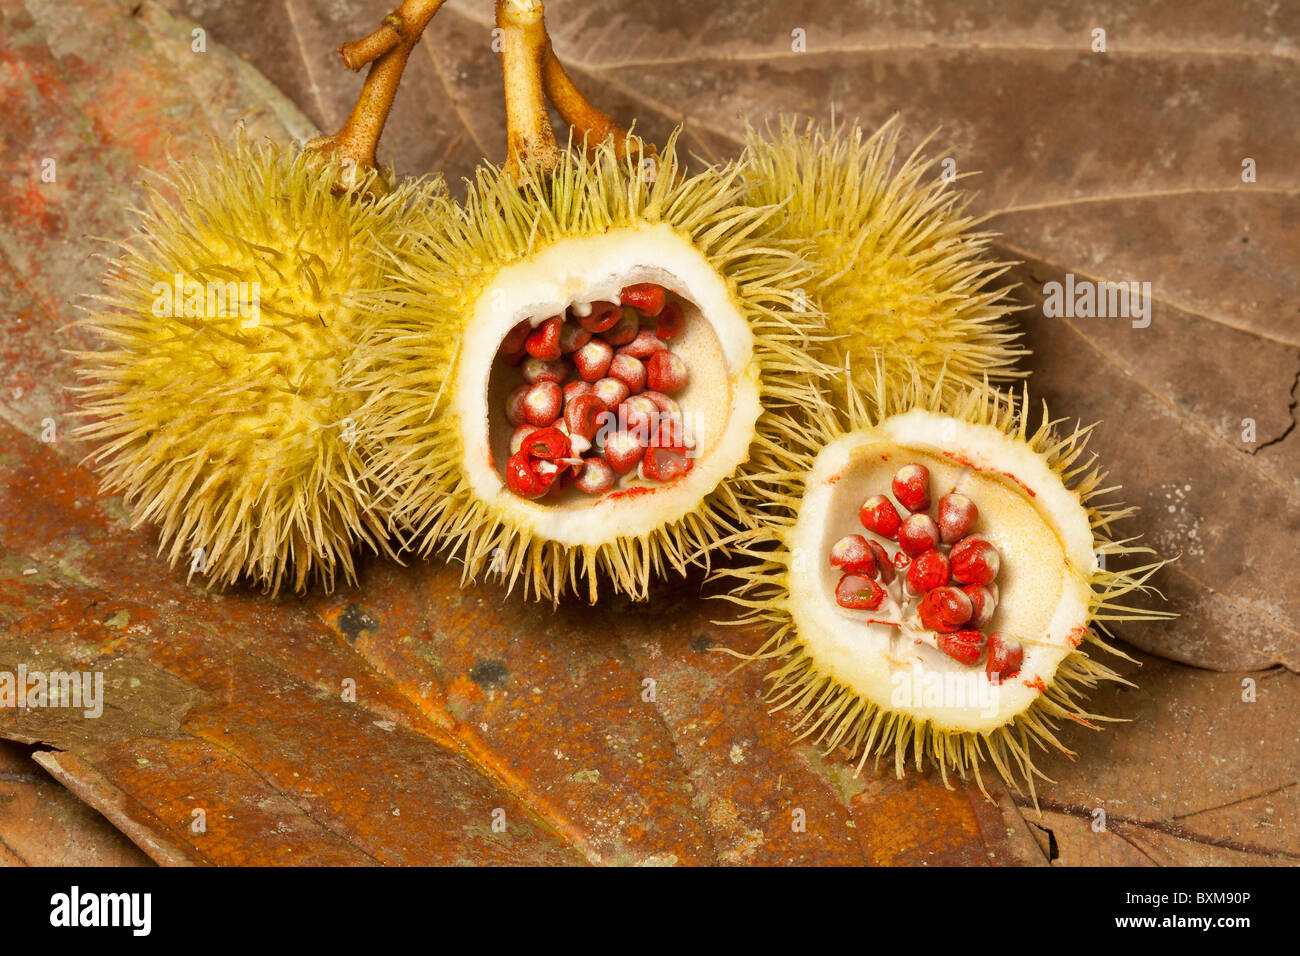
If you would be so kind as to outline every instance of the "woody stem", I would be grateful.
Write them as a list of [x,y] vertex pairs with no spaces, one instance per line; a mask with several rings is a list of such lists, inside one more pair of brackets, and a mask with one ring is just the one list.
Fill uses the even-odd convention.
[[546,103],[543,79],[543,63],[547,46],[542,3],[537,0],[496,0],[496,22],[502,33],[502,68],[507,125],[507,171],[517,175],[524,164],[544,172],[552,171],[559,162],[559,152]]

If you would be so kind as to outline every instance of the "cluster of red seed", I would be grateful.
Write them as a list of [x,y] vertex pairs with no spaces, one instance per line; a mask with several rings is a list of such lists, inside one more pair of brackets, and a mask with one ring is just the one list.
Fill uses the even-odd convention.
[[666,344],[684,331],[685,317],[680,304],[659,285],[644,282],[621,289],[619,303],[600,301],[574,306],[534,327],[528,319],[521,322],[503,339],[499,357],[518,368],[524,381],[507,396],[506,416],[514,427],[505,475],[508,487],[516,494],[529,499],[560,494],[571,485],[588,494],[601,495],[611,490],[616,478],[636,470],[642,480],[668,482],[685,475],[693,466],[678,404],[670,396],[687,386],[687,365]]
[[927,467],[908,463],[892,477],[893,496],[909,514],[903,519],[889,498],[880,493],[867,499],[860,508],[860,522],[869,532],[897,543],[901,549],[891,560],[884,546],[857,533],[842,538],[830,549],[830,565],[844,572],[836,587],[836,603],[853,610],[879,610],[898,571],[907,568],[902,588],[907,596],[920,599],[917,612],[921,626],[934,633],[938,649],[965,665],[976,665],[988,650],[984,671],[995,684],[1018,674],[1024,656],[1021,642],[1000,632],[984,633],[996,607],[1000,554],[985,537],[970,532],[978,518],[978,509],[967,496],[954,492],[939,498],[935,517],[930,516],[930,476]]

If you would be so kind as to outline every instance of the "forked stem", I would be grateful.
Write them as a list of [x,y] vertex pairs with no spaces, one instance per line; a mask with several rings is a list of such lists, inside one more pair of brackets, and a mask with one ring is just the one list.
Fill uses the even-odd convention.
[[[344,166],[335,189],[349,191],[371,171],[376,169],[376,150],[410,53],[444,0],[403,0],[402,4],[385,19],[381,27],[361,40],[345,44],[338,50],[345,64],[355,70],[367,63],[371,65],[353,110],[341,129],[331,136],[320,137],[309,142],[305,147],[339,159]],[[386,186],[377,175],[370,180],[369,192],[382,192]]]

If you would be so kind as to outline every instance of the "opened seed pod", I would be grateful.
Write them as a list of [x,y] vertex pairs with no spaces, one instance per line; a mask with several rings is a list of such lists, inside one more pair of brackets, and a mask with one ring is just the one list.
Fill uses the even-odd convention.
[[752,658],[779,662],[770,676],[773,707],[794,713],[799,730],[831,751],[843,747],[859,762],[892,753],[900,777],[907,759],[937,765],[946,783],[950,769],[980,780],[980,763],[989,760],[1007,782],[1026,781],[1033,790],[1033,747],[1049,746],[1070,753],[1058,735],[1061,720],[1092,727],[1106,719],[1086,712],[1082,697],[1101,681],[1121,679],[1089,650],[1120,653],[1104,641],[1106,622],[1159,618],[1166,614],[1127,606],[1126,599],[1143,590],[1159,562],[1127,570],[1106,567],[1148,550],[1108,536],[1109,527],[1131,510],[1097,503],[1104,475],[1083,457],[1087,428],[1058,436],[1047,419],[1031,434],[1027,426],[1027,399],[1006,398],[986,386],[945,396],[941,382],[918,401],[916,385],[895,394],[878,367],[870,414],[851,391],[847,430],[831,417],[797,469],[772,477],[774,499],[787,509],[747,549],[756,564],[723,572],[743,581],[735,600],[746,608],[744,619],[771,627],[771,639]]
[[161,550],[221,586],[243,579],[273,591],[289,580],[300,591],[315,574],[328,586],[338,572],[351,579],[355,544],[383,547],[385,524],[365,511],[353,428],[356,402],[337,386],[343,357],[352,349],[356,324],[353,295],[383,281],[380,247],[398,249],[407,237],[409,200],[421,187],[409,184],[375,201],[360,198],[373,184],[375,173],[361,174],[354,191],[335,192],[344,169],[312,152],[286,152],[270,145],[251,147],[242,135],[207,158],[176,164],[150,192],[132,235],[108,268],[99,306],[81,325],[102,342],[100,350],[79,353],[83,414],[93,418],[78,433],[98,446],[91,456],[108,492],[122,492],[133,521],[158,524]]
[[814,385],[825,373],[807,349],[817,316],[795,312],[807,272],[792,246],[771,236],[772,210],[747,206],[737,168],[682,175],[671,144],[656,158],[631,152],[620,159],[608,141],[585,158],[566,151],[546,174],[482,169],[463,205],[434,211],[420,241],[390,267],[395,282],[376,299],[349,384],[368,395],[361,425],[384,508],[423,553],[441,548],[462,560],[467,579],[490,571],[542,598],[584,589],[594,601],[601,580],[638,599],[654,573],[685,570],[689,555],[753,521],[741,503],[752,471],[780,466],[790,440],[792,408],[815,401]]
[[[1005,300],[1008,290],[993,283],[1009,266],[986,258],[991,233],[975,231],[980,221],[966,214],[969,198],[952,188],[933,159],[925,160],[918,151],[903,159],[898,155],[899,124],[896,117],[868,137],[857,124],[824,129],[811,122],[802,129],[787,120],[773,133],[749,132],[746,174],[754,203],[781,203],[782,234],[813,242],[810,258],[818,268],[810,287],[836,338],[827,343],[827,360],[836,367],[851,366],[866,374],[879,353],[896,385],[904,387],[915,371],[927,385],[942,379],[950,389],[1016,377],[1015,363],[1024,353],[1006,316],[1014,307]],[[859,376],[857,387],[871,387],[867,377]]]

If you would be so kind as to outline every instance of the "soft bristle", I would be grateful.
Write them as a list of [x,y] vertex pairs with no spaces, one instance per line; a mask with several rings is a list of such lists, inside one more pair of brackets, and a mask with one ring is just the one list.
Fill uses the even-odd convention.
[[[376,247],[399,248],[406,242],[405,214],[413,194],[431,186],[409,184],[375,202],[331,191],[340,169],[315,155],[248,143],[242,131],[230,146],[215,144],[213,155],[176,164],[147,186],[147,207],[109,267],[97,306],[79,325],[102,343],[100,351],[79,352],[83,415],[91,419],[77,434],[99,446],[90,456],[108,492],[122,492],[134,521],[158,524],[161,551],[221,586],[243,579],[274,592],[287,582],[301,591],[315,575],[329,588],[339,572],[351,580],[356,542],[385,549],[383,523],[363,509],[362,464],[347,424],[357,407],[337,382],[343,358],[355,344],[355,294],[383,281]],[[175,298],[176,276],[199,285]]]
[[915,368],[927,384],[942,380],[950,391],[1023,376],[1013,366],[1025,353],[1007,315],[1016,308],[1005,300],[1010,288],[992,288],[1012,264],[986,258],[992,233],[977,231],[983,221],[966,213],[970,199],[941,178],[935,160],[922,158],[920,149],[901,159],[898,149],[900,127],[896,116],[868,137],[857,124],[823,128],[810,121],[804,129],[786,119],[774,133],[749,130],[747,152],[752,201],[781,204],[783,235],[813,241],[813,261],[821,267],[811,288],[827,316],[829,331],[841,337],[830,344],[830,364],[842,366],[846,357],[863,358],[878,348],[888,357],[887,370],[902,385]]
[[[572,590],[595,600],[600,580],[637,599],[645,595],[650,579],[670,569],[680,573],[709,545],[753,524],[751,471],[775,469],[787,460],[794,411],[822,402],[817,386],[830,371],[809,353],[821,327],[820,317],[808,311],[800,291],[810,279],[796,244],[771,236],[773,210],[742,203],[744,187],[738,166],[683,176],[671,141],[653,161],[630,154],[620,161],[608,142],[587,158],[570,151],[551,176],[515,179],[496,168],[481,168],[463,204],[433,209],[422,239],[403,257],[389,262],[396,284],[373,299],[373,320],[348,379],[369,396],[364,413],[377,484],[387,491],[381,504],[424,554],[438,549],[462,561],[467,581],[487,571],[539,598],[555,600]],[[754,333],[764,408],[747,465],[700,503],[699,510],[644,537],[620,538],[599,546],[571,547],[532,537],[500,510],[478,499],[460,469],[464,453],[455,417],[449,413],[452,369],[470,308],[499,270],[567,237],[599,235],[617,227],[666,223],[703,253],[727,282],[734,302]]]
[[1094,569],[1089,579],[1093,625],[1058,666],[1054,680],[1028,708],[1009,723],[987,733],[953,733],[881,707],[819,671],[799,639],[788,605],[788,577],[794,557],[784,544],[785,535],[793,526],[807,475],[818,450],[848,432],[871,427],[891,416],[919,406],[972,424],[989,425],[1028,444],[1087,506],[1096,552],[1111,558],[1153,553],[1150,549],[1108,537],[1108,524],[1134,510],[1096,503],[1105,474],[1090,463],[1072,468],[1082,455],[1090,427],[1078,427],[1064,435],[1055,431],[1044,410],[1043,422],[1031,435],[1028,430],[1029,396],[1005,396],[987,384],[954,393],[942,380],[926,385],[915,371],[901,389],[879,359],[863,379],[870,383],[864,393],[849,389],[844,415],[823,415],[797,451],[800,460],[791,468],[764,476],[777,509],[765,530],[741,533],[732,543],[751,563],[716,571],[714,577],[738,579],[735,593],[721,596],[745,609],[733,624],[758,626],[771,636],[753,655],[727,651],[747,661],[776,661],[780,665],[768,675],[772,711],[790,711],[800,732],[829,752],[844,748],[856,761],[859,771],[868,759],[892,756],[899,777],[909,761],[922,770],[927,758],[937,767],[946,786],[951,770],[964,780],[970,775],[986,794],[979,765],[987,760],[1018,793],[1022,781],[1036,801],[1034,778],[1047,779],[1034,764],[1033,749],[1052,749],[1074,756],[1055,735],[1062,718],[1092,729],[1112,719],[1084,710],[1082,700],[1103,681],[1131,683],[1086,652],[1085,643],[1127,660],[1133,660],[1106,641],[1110,636],[1101,622],[1167,619],[1173,615],[1119,603],[1128,594],[1153,591],[1147,581],[1167,562],[1155,561],[1125,570]]

